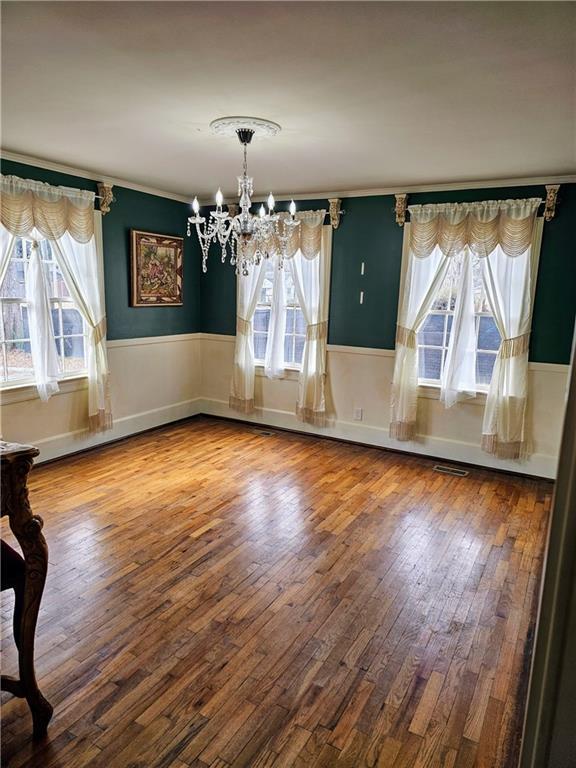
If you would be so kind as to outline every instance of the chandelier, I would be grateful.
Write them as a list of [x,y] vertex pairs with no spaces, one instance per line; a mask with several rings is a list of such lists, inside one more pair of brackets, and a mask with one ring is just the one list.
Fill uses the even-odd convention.
[[[208,219],[200,215],[200,205],[196,196],[192,203],[193,216],[188,218],[187,235],[191,236],[191,225],[195,226],[202,254],[202,270],[207,273],[207,262],[210,246],[215,243],[220,247],[222,264],[229,257],[230,264],[236,267],[236,274],[249,275],[248,266],[259,264],[263,258],[267,259],[274,254],[278,254],[278,266],[282,268],[292,234],[301,223],[295,218],[296,204],[291,200],[288,214],[275,213],[275,202],[273,194],[269,194],[266,207],[261,205],[257,215],[251,213],[253,186],[253,178],[247,175],[247,148],[254,136],[273,136],[281,130],[279,124],[257,118],[239,117],[226,117],[213,121],[210,125],[212,132],[222,136],[236,134],[243,148],[243,173],[238,178],[238,205],[227,205],[228,210],[223,210],[224,198],[220,187],[215,196],[215,209],[210,211]],[[239,207],[240,212],[235,214]]]

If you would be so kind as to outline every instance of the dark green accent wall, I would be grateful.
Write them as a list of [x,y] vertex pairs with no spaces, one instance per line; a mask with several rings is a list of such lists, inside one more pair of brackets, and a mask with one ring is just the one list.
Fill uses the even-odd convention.
[[[105,281],[108,339],[117,339],[169,335],[196,332],[200,331],[200,299],[199,252],[193,239],[186,237],[185,227],[190,208],[187,204],[167,198],[136,191],[124,187],[114,186],[114,195],[116,199],[109,212],[102,217],[103,231]],[[152,307],[136,308],[130,307],[130,229],[136,229],[184,237],[183,294],[183,307]],[[2,174],[10,174],[50,183],[97,191],[95,182],[82,178],[9,161],[2,159],[1,168]]]
[[[109,338],[115,339],[197,332],[235,334],[235,273],[228,263],[222,264],[216,248],[209,255],[207,274],[201,272],[199,251],[195,238],[185,237],[185,226],[189,208],[187,204],[121,187],[114,187],[116,201],[103,219],[106,300]],[[332,344],[393,349],[398,301],[403,230],[395,223],[394,196],[344,198],[342,205],[346,212],[333,239],[329,340]],[[569,363],[576,309],[576,184],[561,186],[556,219],[545,224],[535,300],[530,359],[536,362]],[[130,275],[130,232],[132,228],[184,236],[184,303],[183,307],[133,308],[129,307]],[[457,202],[538,196],[546,194],[543,185],[410,194],[408,203]],[[96,190],[96,183],[86,179],[4,160],[1,165],[2,173],[82,188]],[[300,211],[327,206],[327,200],[308,200],[297,202]],[[364,293],[364,304],[358,304],[361,289]],[[359,273],[362,261],[365,265],[364,277]],[[288,203],[280,203],[277,208],[285,210]]]
[[[394,195],[347,198],[341,202],[346,212],[333,236],[333,244],[329,330],[329,344],[394,349],[401,265],[403,230],[395,222]],[[536,290],[530,356],[532,362],[569,363],[576,308],[576,184],[561,186],[556,218],[545,224]],[[215,250],[208,258],[208,272],[201,278],[201,331],[223,334],[235,334],[235,276],[232,267],[221,264]],[[410,194],[409,204],[441,202],[458,202],[527,197],[545,197],[544,186],[481,189]],[[299,210],[327,207],[327,200],[298,201]],[[364,303],[359,305],[360,290],[364,290]],[[364,276],[359,273],[362,261],[365,265]]]

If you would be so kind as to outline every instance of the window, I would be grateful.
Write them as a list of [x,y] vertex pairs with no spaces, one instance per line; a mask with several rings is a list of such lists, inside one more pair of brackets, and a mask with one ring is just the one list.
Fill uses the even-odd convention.
[[[284,362],[287,367],[300,367],[306,338],[306,324],[297,297],[290,267],[284,264],[284,280],[286,300],[286,328],[284,338]],[[257,364],[263,364],[265,358],[271,314],[274,277],[274,272],[277,268],[272,260],[267,260],[264,267],[265,271],[264,279],[254,318],[254,342],[255,360]]]
[[[440,383],[451,333],[461,261],[456,256],[451,262],[448,273],[440,289],[439,294],[418,335],[418,368],[419,384],[436,386]],[[477,350],[476,355],[476,369],[477,389],[486,391],[489,386],[496,357],[500,343],[500,336],[486,298],[482,282],[481,265],[478,258],[473,259],[473,280]]]
[[[3,283],[0,287],[0,307],[1,311],[0,334],[1,353],[0,358],[0,385],[9,386],[20,384],[33,384],[34,372],[32,361],[28,309],[26,298],[25,277],[30,257],[31,241],[19,238],[15,244]],[[86,373],[87,368],[86,353],[86,330],[84,322],[68,291],[49,242],[45,240],[39,243],[40,253],[51,306],[52,325],[63,378]]]

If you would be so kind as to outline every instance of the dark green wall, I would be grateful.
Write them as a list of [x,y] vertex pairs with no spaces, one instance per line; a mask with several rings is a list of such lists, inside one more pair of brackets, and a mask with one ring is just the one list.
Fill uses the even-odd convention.
[[[349,198],[341,201],[346,213],[342,218],[340,226],[334,233],[330,303],[329,342],[333,344],[393,349],[398,301],[403,230],[395,223],[394,195]],[[569,363],[576,308],[576,184],[561,186],[556,218],[545,224],[535,300],[530,359],[537,362]],[[208,259],[208,273],[201,278],[201,331],[228,335],[235,333],[235,271],[228,265],[222,265],[215,250]],[[410,194],[409,204],[440,202],[458,202],[527,197],[545,197],[544,186],[517,187]],[[298,201],[298,209],[327,207],[327,201]],[[364,290],[364,302],[360,306],[359,295]],[[359,273],[362,261],[365,265],[364,276]]]
[[[209,257],[207,274],[201,274],[199,250],[194,238],[185,237],[185,225],[189,209],[187,204],[115,186],[116,201],[103,219],[106,298],[109,338],[114,339],[195,332],[199,331],[222,334],[235,334],[235,270],[227,263],[223,265],[215,248]],[[329,343],[363,347],[393,349],[398,300],[403,230],[395,224],[394,196],[344,198],[342,205],[346,212],[334,234],[331,287]],[[536,293],[530,359],[538,362],[569,363],[576,308],[576,184],[561,186],[556,219],[545,224]],[[184,303],[183,307],[133,308],[129,306],[130,228],[184,236]],[[450,201],[459,202],[492,199],[544,196],[544,186],[529,186],[410,194],[409,204]],[[3,160],[2,173],[93,190],[96,183],[85,179]],[[299,210],[328,206],[326,201],[310,200],[297,202]],[[362,260],[365,264],[364,277],[359,273]],[[360,290],[364,292],[364,303],[359,305]],[[286,209],[287,203],[280,203],[278,209]]]
[[[104,262],[108,339],[116,339],[168,335],[196,332],[200,331],[200,296],[199,259],[195,241],[185,235],[186,218],[189,214],[189,208],[187,204],[159,196],[139,192],[123,187],[115,186],[113,191],[116,200],[112,205],[109,213],[103,216]],[[137,229],[184,237],[183,306],[175,307],[152,307],[136,308],[130,307],[130,229]],[[2,174],[10,174],[46,182],[56,185],[64,185],[96,191],[96,183],[86,179],[4,160],[1,161]]]

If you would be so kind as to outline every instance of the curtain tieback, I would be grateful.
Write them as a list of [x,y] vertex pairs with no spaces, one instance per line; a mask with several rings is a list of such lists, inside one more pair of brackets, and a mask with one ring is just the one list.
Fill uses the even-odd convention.
[[527,352],[529,348],[530,332],[516,337],[502,339],[499,351],[500,358],[506,359],[521,355]]
[[100,343],[104,340],[107,331],[106,318],[102,318],[102,320],[93,327],[92,332],[95,345]]
[[412,349],[416,349],[417,344],[416,333],[414,330],[398,324],[396,334],[396,343]]
[[236,330],[237,334],[240,334],[245,336],[249,336],[252,331],[252,322],[241,317],[242,316],[237,315],[236,322]]
[[308,341],[324,339],[327,337],[327,321],[322,321],[322,322],[307,325],[306,338]]

